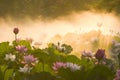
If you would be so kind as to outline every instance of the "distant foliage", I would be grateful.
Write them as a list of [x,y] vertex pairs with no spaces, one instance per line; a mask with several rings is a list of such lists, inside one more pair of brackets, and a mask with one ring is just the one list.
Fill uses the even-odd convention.
[[23,1],[19,0],[0,0],[0,17],[5,17],[3,18],[10,16],[13,18],[21,19],[27,16],[31,18],[35,18],[34,19],[38,18],[42,18],[53,19],[58,17],[61,16],[67,15],[74,11],[76,12],[81,11],[94,9],[98,11],[103,11],[110,12],[114,11],[119,14],[120,10],[119,11],[120,7],[120,0],[21,0]]

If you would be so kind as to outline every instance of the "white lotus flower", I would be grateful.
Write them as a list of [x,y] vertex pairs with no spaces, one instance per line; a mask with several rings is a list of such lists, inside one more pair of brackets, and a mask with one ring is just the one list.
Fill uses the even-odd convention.
[[17,71],[25,73],[30,73],[30,70],[32,70],[32,67],[25,66],[22,68],[21,66],[20,69]]
[[85,51],[85,50],[82,52],[82,56],[87,57],[92,57],[93,55],[94,54],[90,51]]
[[10,53],[11,54],[6,54],[5,56],[5,60],[15,61],[16,56]]
[[81,66],[78,65],[70,62],[67,62],[66,65],[67,68],[70,68],[71,72],[72,71],[80,70]]

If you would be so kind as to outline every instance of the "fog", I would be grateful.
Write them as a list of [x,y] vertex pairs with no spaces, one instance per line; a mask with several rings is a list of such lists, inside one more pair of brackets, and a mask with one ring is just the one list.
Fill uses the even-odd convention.
[[[18,27],[20,31],[18,35],[19,38],[23,39],[27,38],[31,38],[35,41],[34,42],[46,43],[53,37],[57,34],[63,36],[68,33],[70,32],[72,33],[76,33],[78,34],[88,32],[92,30],[96,30],[101,29],[102,33],[105,34],[111,34],[110,30],[115,33],[120,31],[119,29],[120,27],[120,22],[119,18],[112,13],[102,13],[100,14],[92,12],[86,11],[87,12],[78,13],[74,13],[74,12],[70,15],[58,18],[53,20],[49,20],[43,21],[39,19],[33,20],[28,17],[28,18],[18,21],[13,20],[9,17],[6,19],[0,19],[0,42],[6,41],[10,41],[14,40],[14,36],[13,31],[12,33],[14,27]],[[100,24],[101,26],[98,25]]]

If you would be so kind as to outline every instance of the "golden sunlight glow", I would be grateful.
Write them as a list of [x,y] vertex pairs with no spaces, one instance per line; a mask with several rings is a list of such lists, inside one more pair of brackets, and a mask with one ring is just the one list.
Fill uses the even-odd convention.
[[20,29],[19,38],[25,39],[26,38],[33,38],[33,39],[35,42],[46,43],[57,34],[63,36],[68,33],[74,33],[78,34],[88,32],[92,30],[101,30],[103,34],[110,34],[115,31],[118,32],[119,30],[120,23],[117,17],[113,14],[112,13],[108,14],[103,13],[101,14],[90,12],[84,12],[80,13],[74,13],[65,17],[61,17],[55,20],[51,21],[43,21],[39,20],[33,21],[31,19],[27,18],[26,21],[21,22],[17,22],[13,21],[9,18],[9,22],[8,22],[3,19],[0,20],[0,25],[1,23],[0,30],[0,34],[1,38],[0,41],[7,41],[5,40],[12,41],[14,38],[14,33],[13,35],[12,30],[14,27],[18,27]]

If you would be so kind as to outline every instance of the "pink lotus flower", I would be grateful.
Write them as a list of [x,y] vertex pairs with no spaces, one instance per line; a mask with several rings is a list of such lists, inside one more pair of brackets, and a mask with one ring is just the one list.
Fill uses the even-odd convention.
[[117,70],[115,79],[113,80],[120,80],[120,70]]
[[21,62],[24,64],[32,65],[33,66],[37,63],[38,63],[37,57],[36,59],[33,55],[27,55],[22,58],[25,59]]
[[54,64],[53,62],[53,66],[52,69],[57,72],[60,68],[64,68],[64,69],[68,68],[72,71],[80,70],[81,66],[78,65],[70,62],[65,62],[67,63],[61,62],[55,62]]
[[66,63],[62,62],[55,62],[54,64],[53,62],[53,67],[52,67],[54,71],[58,71],[58,69],[62,67],[65,68],[66,68]]
[[21,53],[27,52],[28,49],[24,46],[22,45],[18,45],[17,47],[16,45],[16,50],[20,52]]
[[19,29],[18,28],[14,28],[13,30],[14,34],[18,34],[19,33]]
[[96,59],[100,60],[106,58],[105,51],[104,49],[98,49],[95,55]]

